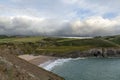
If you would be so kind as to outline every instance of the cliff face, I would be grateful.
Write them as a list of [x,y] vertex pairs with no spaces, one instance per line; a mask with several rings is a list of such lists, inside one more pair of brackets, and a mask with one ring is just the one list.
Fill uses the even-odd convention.
[[[63,53],[51,52],[47,51],[49,52],[45,51],[47,52],[37,52],[36,49],[32,48],[28,48],[28,45],[27,47],[23,46],[22,48],[18,46],[14,45],[10,46],[6,46],[9,44],[5,45],[3,45],[0,47],[1,51],[3,49],[7,49],[10,51],[7,51],[11,54],[16,55],[29,54],[40,55],[44,55],[58,57],[66,57],[64,58],[69,57],[75,58],[78,57],[120,57],[120,48],[118,47],[119,48],[114,47],[110,48],[93,48],[86,50],[82,51],[78,50],[70,51]],[[4,50],[4,53],[8,52]],[[29,47],[31,47],[30,44]]]
[[14,65],[13,64],[2,57],[0,57],[0,79],[3,80],[39,80],[33,76],[31,75],[33,74],[30,74],[23,69],[20,68]]
[[[23,60],[12,54],[19,53],[23,53],[22,51],[16,48],[17,49],[11,49],[13,48],[9,49],[7,48],[5,49],[0,49],[0,80],[64,80],[64,79],[54,74],[43,69],[38,67]],[[65,54],[58,54],[52,53],[46,55],[61,57],[74,57],[72,58],[81,57],[120,57],[120,49],[118,48],[93,48],[95,49],[91,49],[86,51],[77,51],[69,52]]]
[[120,57],[120,49],[118,48],[95,48],[85,51],[76,51],[70,52],[64,55],[61,56],[64,57],[64,56],[67,57],[74,57],[72,58],[81,57]]
[[43,69],[29,63],[21,59],[14,55],[10,54],[10,53],[9,49],[5,49],[7,50],[0,50],[0,80],[64,80],[64,79],[60,77],[55,74],[54,74]]
[[99,57],[97,58],[102,57],[104,58],[105,56],[105,58],[110,57],[120,57],[120,48],[94,48],[84,51],[74,51],[62,54],[53,53],[45,54],[45,55],[58,57],[67,58],[71,58],[84,57]]

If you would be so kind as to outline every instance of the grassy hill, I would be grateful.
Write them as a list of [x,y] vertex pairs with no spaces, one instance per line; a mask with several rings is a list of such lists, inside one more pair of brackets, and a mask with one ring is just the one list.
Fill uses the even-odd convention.
[[115,43],[120,45],[120,35],[116,35],[118,36],[110,36],[102,37],[105,39]]
[[[18,48],[25,52],[23,53],[30,54],[49,54],[51,53],[60,54],[58,53],[63,54],[74,51],[83,51],[88,50],[92,48],[109,48],[113,47],[117,48],[118,46],[119,45],[115,45],[120,43],[119,41],[120,41],[119,35],[118,37],[105,37],[99,38],[83,39],[68,38],[64,38],[50,37],[12,37],[0,38],[0,45],[1,45],[0,47],[3,47],[4,44],[4,47],[8,47],[11,46],[15,49]],[[115,44],[113,44],[114,42]],[[109,41],[106,41],[107,40]]]

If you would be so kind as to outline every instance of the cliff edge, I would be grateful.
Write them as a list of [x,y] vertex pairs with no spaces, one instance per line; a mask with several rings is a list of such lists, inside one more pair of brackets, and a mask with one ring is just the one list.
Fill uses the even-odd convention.
[[51,72],[49,72],[32,64],[31,64],[26,61],[21,59],[14,55],[10,54],[10,53],[9,49],[3,49],[5,50],[0,50],[0,80],[65,80],[61,77],[60,77],[57,75]]

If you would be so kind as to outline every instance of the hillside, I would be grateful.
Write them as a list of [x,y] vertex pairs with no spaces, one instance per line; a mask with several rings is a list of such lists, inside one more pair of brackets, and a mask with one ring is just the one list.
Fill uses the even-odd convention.
[[120,45],[120,35],[116,35],[118,36],[108,36],[102,38],[105,39],[115,43]]
[[[16,54],[15,51],[15,50],[17,51],[17,55],[23,54],[27,54],[42,55],[47,55],[60,57],[65,56],[70,54],[67,53],[77,52],[75,51],[80,52],[88,51],[88,50],[96,48],[96,49],[101,48],[101,49],[110,48],[118,48],[119,50],[119,44],[118,45],[116,40],[116,43],[114,39],[109,39],[105,37],[95,38],[85,39],[69,38],[65,38],[49,37],[5,37],[7,38],[0,39],[0,47],[3,48],[12,48],[10,49],[14,51],[12,52]],[[117,41],[119,42],[119,40]]]
[[6,49],[2,50],[0,48],[0,80],[64,80],[64,79],[60,77],[55,74],[54,74],[51,72],[49,72],[41,68],[29,63],[29,62],[26,61],[21,59],[14,55],[12,55],[10,49]]
[[120,39],[119,36],[105,37],[97,37],[89,39],[85,39],[67,38],[47,37],[15,37],[17,36],[11,37],[5,36],[1,36],[0,41],[0,79],[3,80],[64,80],[64,79],[54,74],[36,66],[17,57],[19,55],[26,54],[41,55],[45,55],[59,57],[70,57],[74,58],[79,57],[120,57],[120,50],[119,43]]

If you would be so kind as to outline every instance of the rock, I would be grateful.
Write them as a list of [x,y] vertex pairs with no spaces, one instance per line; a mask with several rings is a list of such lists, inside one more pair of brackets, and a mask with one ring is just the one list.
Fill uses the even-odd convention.
[[51,72],[45,70],[26,61],[21,59],[14,55],[10,53],[12,51],[8,51],[11,49],[7,49],[3,50],[0,50],[0,80],[65,80],[61,77],[60,77],[57,75]]

